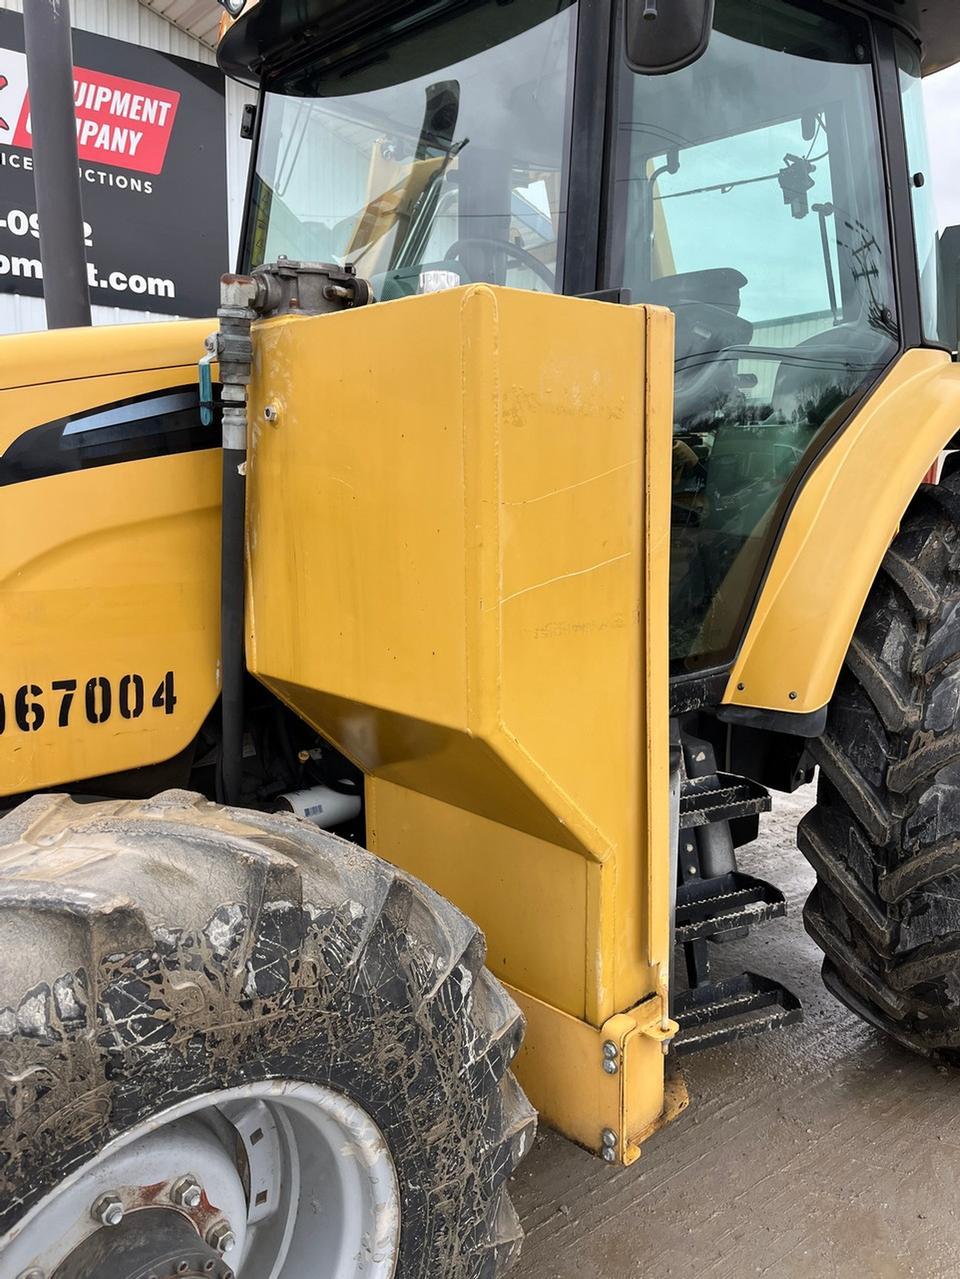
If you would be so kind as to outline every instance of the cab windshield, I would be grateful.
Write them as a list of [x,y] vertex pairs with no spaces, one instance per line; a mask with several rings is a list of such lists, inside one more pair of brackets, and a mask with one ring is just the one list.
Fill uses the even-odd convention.
[[542,0],[510,6],[491,0],[405,38],[304,68],[284,84],[284,95],[266,94],[254,180],[254,216],[248,266],[279,258],[354,263],[381,300],[477,281],[560,292],[566,196],[566,175],[577,9],[573,0]]

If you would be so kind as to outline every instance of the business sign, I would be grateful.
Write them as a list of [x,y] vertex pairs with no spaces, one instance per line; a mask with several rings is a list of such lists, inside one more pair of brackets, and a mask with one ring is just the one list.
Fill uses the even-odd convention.
[[[225,102],[223,76],[216,68],[75,29],[73,33],[75,108],[90,299],[95,304],[189,316],[211,314],[217,307],[219,275],[227,269]],[[43,290],[33,172],[33,144],[22,18],[19,14],[0,10],[0,292],[42,296]]]

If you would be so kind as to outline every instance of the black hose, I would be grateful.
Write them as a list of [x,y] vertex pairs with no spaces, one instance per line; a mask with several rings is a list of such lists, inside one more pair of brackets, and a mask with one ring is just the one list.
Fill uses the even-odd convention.
[[221,283],[221,305],[218,312],[220,326],[216,344],[221,380],[222,437],[221,616],[221,750],[218,799],[235,806],[242,802],[245,659],[244,624],[245,592],[245,519],[247,440],[247,393],[252,361],[251,324],[256,317],[257,283],[246,276],[223,276]]
[[240,804],[243,766],[245,651],[244,637],[245,521],[245,450],[224,447],[223,454],[221,560],[221,654],[222,666],[221,721],[222,729],[220,783],[222,803]]

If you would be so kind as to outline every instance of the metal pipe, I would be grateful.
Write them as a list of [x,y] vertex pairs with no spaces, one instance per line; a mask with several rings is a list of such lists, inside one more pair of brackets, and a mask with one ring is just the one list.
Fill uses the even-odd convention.
[[323,829],[330,829],[355,819],[361,812],[361,798],[359,793],[352,794],[334,790],[327,786],[320,785],[282,794],[277,801],[277,810],[291,812]]
[[72,45],[69,0],[26,0],[23,13],[33,153],[33,169],[39,228],[45,306],[48,329],[91,325],[75,113]]

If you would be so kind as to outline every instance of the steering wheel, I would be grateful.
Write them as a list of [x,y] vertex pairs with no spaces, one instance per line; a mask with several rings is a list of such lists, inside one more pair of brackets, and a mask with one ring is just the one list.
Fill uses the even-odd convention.
[[445,256],[449,259],[458,259],[464,247],[478,247],[502,251],[507,257],[527,266],[543,281],[552,293],[556,288],[556,274],[530,252],[521,246],[505,241],[479,237],[464,237],[455,241],[448,249]]

